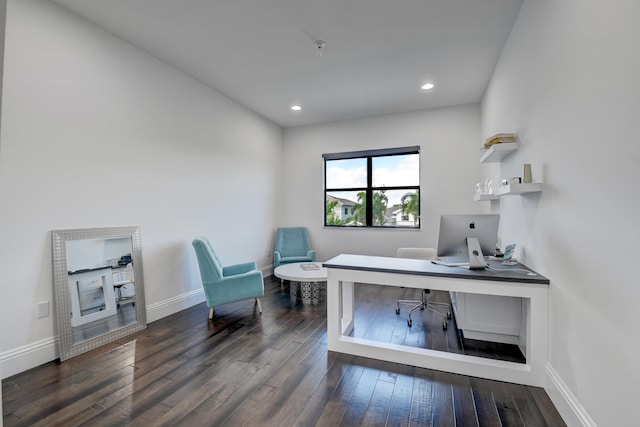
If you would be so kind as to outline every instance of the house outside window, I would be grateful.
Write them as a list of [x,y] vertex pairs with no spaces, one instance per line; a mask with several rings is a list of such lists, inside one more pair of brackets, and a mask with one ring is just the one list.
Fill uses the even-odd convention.
[[420,159],[419,147],[404,147],[398,148],[352,152],[324,154],[325,202],[325,226],[340,227],[371,227],[420,228]]

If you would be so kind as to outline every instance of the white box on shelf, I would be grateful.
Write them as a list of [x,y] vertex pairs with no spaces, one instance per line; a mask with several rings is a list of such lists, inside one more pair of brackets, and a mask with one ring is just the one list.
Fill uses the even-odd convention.
[[514,194],[512,195],[540,192],[542,191],[542,183],[517,183],[515,184],[511,184],[499,187],[497,190],[497,195],[507,195]]

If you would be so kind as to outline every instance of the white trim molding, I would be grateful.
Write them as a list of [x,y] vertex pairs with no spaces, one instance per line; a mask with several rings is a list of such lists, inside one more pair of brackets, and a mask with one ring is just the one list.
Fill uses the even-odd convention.
[[152,304],[147,304],[146,313],[148,323],[150,323],[186,309],[205,301],[204,291],[202,287],[199,289],[193,290],[183,294]]
[[551,364],[547,362],[545,369],[547,377],[547,386],[544,388],[555,406],[568,426],[598,427],[560,376],[555,370]]
[[16,374],[41,365],[56,359],[59,357],[58,350],[58,339],[56,335],[21,347],[4,352],[0,354],[0,371],[2,374],[2,379],[7,378]]
[[272,263],[271,265],[269,265],[258,267],[258,268],[262,273],[265,278],[273,275],[274,269],[274,267]]

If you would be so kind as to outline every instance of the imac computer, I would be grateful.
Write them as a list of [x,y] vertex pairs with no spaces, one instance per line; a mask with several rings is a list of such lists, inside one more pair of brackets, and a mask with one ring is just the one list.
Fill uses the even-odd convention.
[[485,264],[482,256],[494,254],[498,235],[499,219],[499,214],[465,214],[463,215],[441,215],[437,253],[438,257],[447,257],[447,261],[466,260],[466,263],[456,265],[467,265],[471,268],[484,268]]

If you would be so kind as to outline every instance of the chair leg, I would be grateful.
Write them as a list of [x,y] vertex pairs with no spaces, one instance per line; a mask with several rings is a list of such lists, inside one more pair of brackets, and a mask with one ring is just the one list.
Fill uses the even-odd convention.
[[257,306],[260,314],[261,312],[262,314],[262,309],[261,302],[259,298],[256,298],[255,306],[256,304]]
[[214,307],[210,307],[209,315],[209,319],[213,319],[214,314],[215,310],[215,308]]
[[[411,316],[414,311],[427,309],[441,316],[445,319],[442,325],[445,331],[447,328],[447,320],[452,318],[451,309],[451,305],[447,303],[435,302],[428,301],[426,297],[426,292],[423,291],[421,295],[421,301],[415,300],[397,300],[396,305],[396,314],[400,314],[400,304],[411,304],[414,306],[409,309],[407,322],[408,326],[412,326],[412,320]],[[439,306],[448,308],[446,314],[438,310]]]

